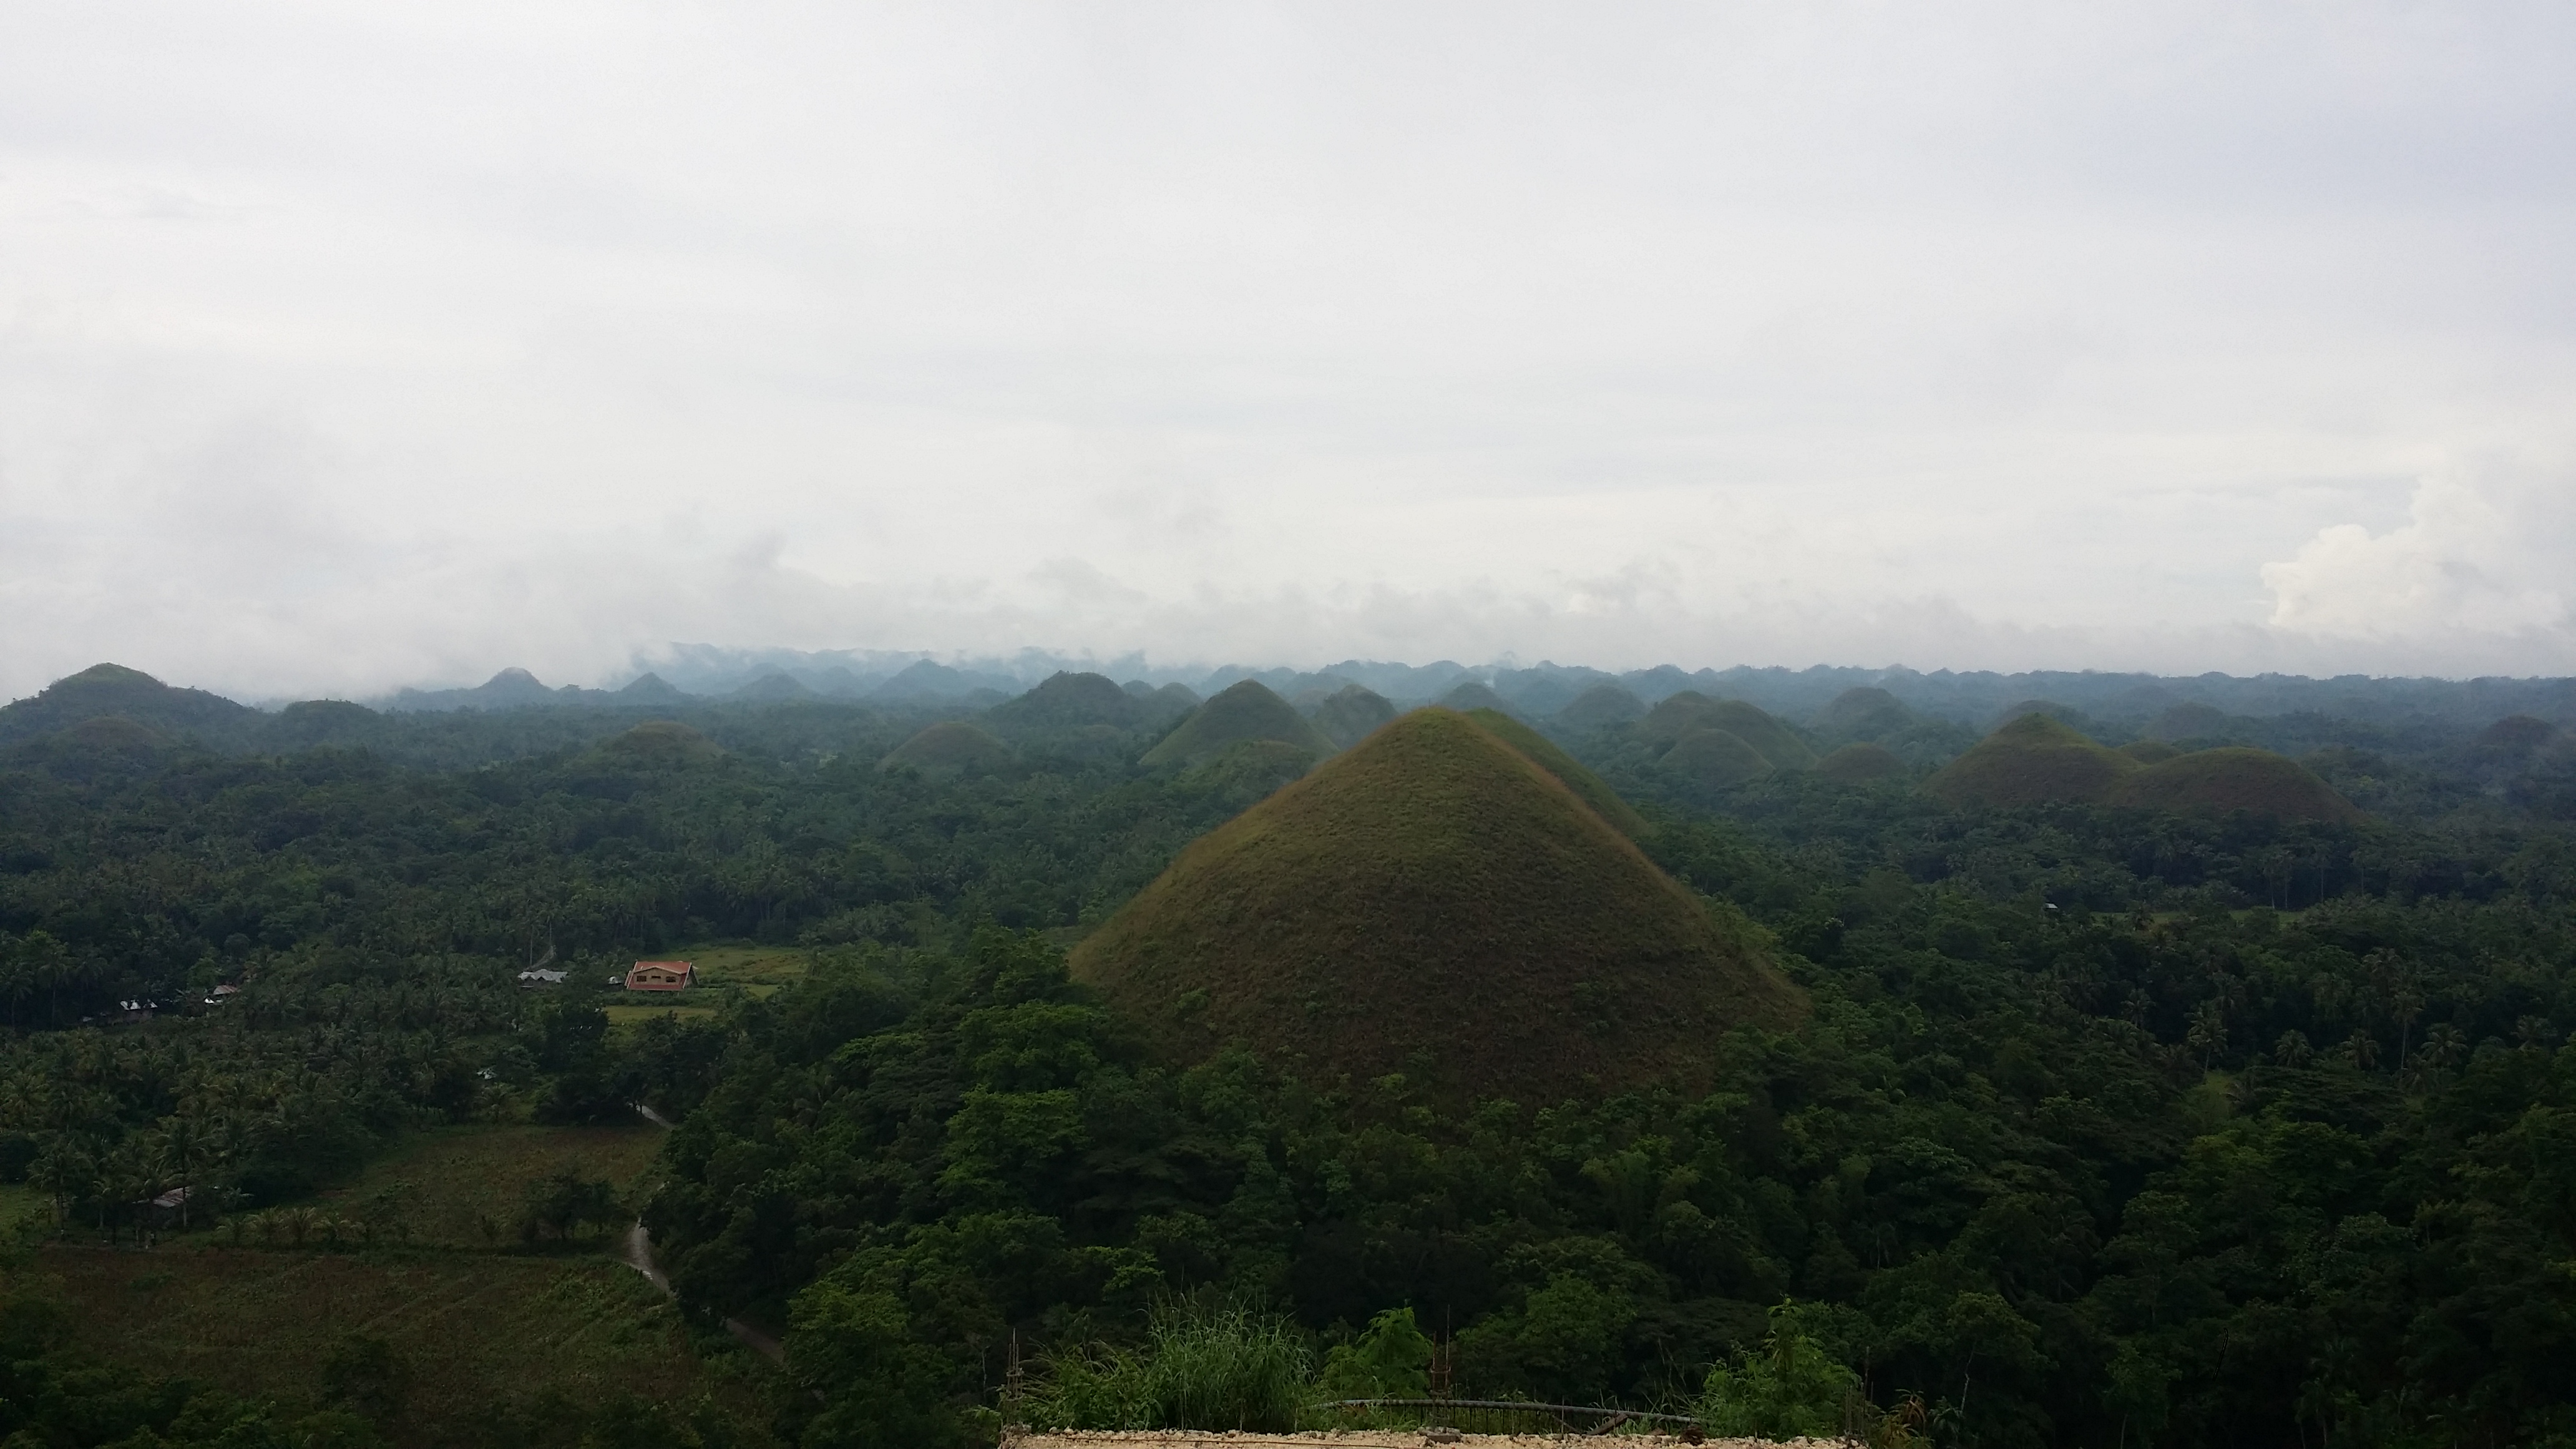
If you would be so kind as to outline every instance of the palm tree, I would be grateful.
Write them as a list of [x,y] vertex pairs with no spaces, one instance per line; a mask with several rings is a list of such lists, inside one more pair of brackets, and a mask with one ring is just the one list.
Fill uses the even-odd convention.
[[212,1155],[205,1133],[195,1118],[179,1116],[166,1120],[160,1142],[159,1166],[164,1173],[176,1178],[179,1186],[187,1192],[180,1202],[181,1227],[184,1232],[189,1225],[190,1209],[199,1174]]
[[55,1224],[59,1230],[65,1218],[70,1198],[90,1179],[95,1166],[67,1134],[56,1132],[51,1135],[30,1168],[30,1181],[50,1194]]

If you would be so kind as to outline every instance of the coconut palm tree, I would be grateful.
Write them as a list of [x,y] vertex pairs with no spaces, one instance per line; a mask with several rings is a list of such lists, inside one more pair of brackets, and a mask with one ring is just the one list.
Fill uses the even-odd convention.
[[50,1194],[57,1230],[63,1225],[71,1198],[90,1180],[95,1166],[68,1133],[51,1133],[30,1168],[30,1181]]

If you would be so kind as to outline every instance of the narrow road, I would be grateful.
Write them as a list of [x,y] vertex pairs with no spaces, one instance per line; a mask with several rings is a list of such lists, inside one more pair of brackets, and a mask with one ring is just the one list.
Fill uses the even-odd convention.
[[[655,1287],[667,1295],[677,1297],[668,1277],[657,1266],[647,1226],[639,1219],[630,1228],[624,1240],[622,1261],[640,1273]],[[726,1318],[722,1325],[742,1343],[778,1363],[785,1363],[785,1349],[778,1339],[738,1319]],[[639,1103],[636,1108],[646,1119],[666,1129],[673,1125],[649,1107]]]

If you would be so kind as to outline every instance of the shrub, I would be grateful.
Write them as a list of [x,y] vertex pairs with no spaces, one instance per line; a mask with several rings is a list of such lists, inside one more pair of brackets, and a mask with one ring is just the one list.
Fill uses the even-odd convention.
[[1238,1304],[1173,1305],[1157,1309],[1144,1346],[1135,1352],[1101,1345],[1052,1358],[1026,1405],[1031,1423],[1056,1428],[1131,1429],[1166,1428],[1293,1432],[1310,1399],[1312,1357],[1301,1334],[1285,1321]]
[[1810,1338],[1793,1303],[1772,1310],[1771,1327],[1760,1351],[1711,1368],[1694,1411],[1710,1434],[1726,1437],[1791,1438],[1799,1437],[1834,1438],[1844,1435],[1847,1408],[1857,1390],[1858,1376]]

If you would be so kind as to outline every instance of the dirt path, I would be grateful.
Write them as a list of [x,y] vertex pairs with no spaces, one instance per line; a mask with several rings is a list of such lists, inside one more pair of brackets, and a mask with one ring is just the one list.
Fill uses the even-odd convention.
[[[667,1295],[677,1297],[668,1277],[657,1266],[647,1226],[639,1219],[630,1227],[623,1242],[621,1260],[644,1276],[652,1285]],[[785,1363],[785,1350],[778,1339],[738,1319],[726,1318],[722,1325],[741,1342],[775,1362]],[[673,1125],[649,1107],[639,1103],[636,1109],[648,1120],[665,1130]]]

